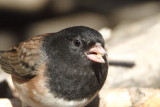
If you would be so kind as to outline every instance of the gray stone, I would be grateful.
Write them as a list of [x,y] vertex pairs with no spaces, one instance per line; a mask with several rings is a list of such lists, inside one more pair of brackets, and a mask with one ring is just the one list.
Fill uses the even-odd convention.
[[[120,25],[119,29],[113,30],[114,35],[115,37],[110,39],[108,52],[109,60],[122,60],[126,61],[130,60],[134,61],[136,65],[132,68],[119,67],[111,66],[109,67],[109,71],[106,88],[128,87],[145,87],[160,88],[160,82],[159,84],[160,78],[160,47],[159,49],[160,43],[160,14],[157,14],[157,15],[141,20],[128,23],[129,24],[125,23],[123,27]],[[134,29],[133,33],[131,31]]]

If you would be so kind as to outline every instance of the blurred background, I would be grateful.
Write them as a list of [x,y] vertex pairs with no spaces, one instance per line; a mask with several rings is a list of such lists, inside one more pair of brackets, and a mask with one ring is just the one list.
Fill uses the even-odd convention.
[[[151,0],[0,0],[0,50],[5,50],[17,44],[22,41],[27,39],[33,36],[45,33],[56,32],[64,28],[73,26],[77,26],[81,25],[90,27],[95,29],[99,31],[103,35],[106,42],[106,48],[108,52],[108,57],[110,64],[108,76],[106,83],[103,89],[136,87],[155,88],[160,88],[160,47],[160,2]],[[9,97],[7,98],[12,98],[15,91],[11,81],[10,76],[6,74],[0,69],[0,98]]]

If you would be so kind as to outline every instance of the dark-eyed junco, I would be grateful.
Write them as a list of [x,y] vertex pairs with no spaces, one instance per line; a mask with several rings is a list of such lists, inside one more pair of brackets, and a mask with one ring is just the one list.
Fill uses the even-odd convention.
[[93,29],[87,27],[81,26],[76,26],[74,27],[70,27],[55,33],[50,33],[36,36],[28,40],[23,42],[9,50],[5,51],[0,51],[0,63],[3,70],[8,73],[12,75],[13,82],[17,91],[22,102],[24,107],[83,107],[86,105],[96,96],[103,85],[106,79],[108,70],[108,66],[106,58],[106,52],[104,49],[104,41],[100,33]]

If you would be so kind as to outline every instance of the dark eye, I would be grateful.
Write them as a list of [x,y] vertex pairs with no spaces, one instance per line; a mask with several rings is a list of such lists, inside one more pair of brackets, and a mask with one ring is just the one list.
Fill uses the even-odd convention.
[[82,42],[79,40],[74,40],[73,42],[76,47],[77,47],[81,46]]

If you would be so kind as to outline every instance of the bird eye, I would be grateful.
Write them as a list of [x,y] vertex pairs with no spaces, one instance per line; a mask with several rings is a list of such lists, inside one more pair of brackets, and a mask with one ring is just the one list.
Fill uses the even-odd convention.
[[80,40],[74,40],[73,42],[76,47],[78,47],[82,44]]

